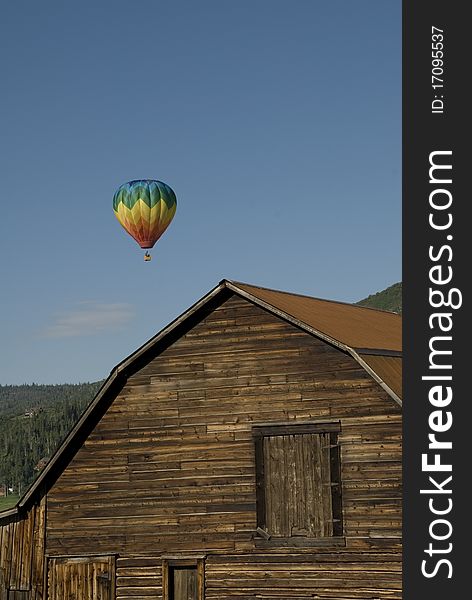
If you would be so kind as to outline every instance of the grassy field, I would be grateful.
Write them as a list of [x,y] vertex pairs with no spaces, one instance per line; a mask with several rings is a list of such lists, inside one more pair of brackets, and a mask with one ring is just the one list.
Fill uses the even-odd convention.
[[10,495],[6,497],[0,497],[0,512],[4,510],[6,510],[12,507],[16,504],[19,499],[20,498],[16,495]]

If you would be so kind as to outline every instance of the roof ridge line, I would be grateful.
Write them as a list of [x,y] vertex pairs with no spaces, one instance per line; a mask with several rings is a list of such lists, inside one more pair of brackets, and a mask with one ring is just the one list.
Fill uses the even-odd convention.
[[343,301],[334,300],[312,296],[295,292],[290,292],[266,287],[245,282],[227,279],[223,279],[220,283],[228,282],[235,286],[242,285],[246,285],[255,288],[292,296],[296,296],[309,299],[336,304],[340,304],[355,308],[369,310],[394,315],[401,317],[400,314],[393,311],[366,306],[359,305],[355,303],[351,303]]

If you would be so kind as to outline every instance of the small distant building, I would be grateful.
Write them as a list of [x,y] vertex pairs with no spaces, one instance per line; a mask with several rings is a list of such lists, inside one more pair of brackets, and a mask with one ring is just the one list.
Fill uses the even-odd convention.
[[23,416],[26,418],[32,418],[43,412],[43,408],[39,406],[40,407],[35,407],[26,409]]
[[324,600],[369,599],[400,600],[401,594],[401,317],[396,314],[223,280],[220,284],[120,364],[113,371],[70,434],[14,509],[0,513],[0,598],[11,600],[158,600]]

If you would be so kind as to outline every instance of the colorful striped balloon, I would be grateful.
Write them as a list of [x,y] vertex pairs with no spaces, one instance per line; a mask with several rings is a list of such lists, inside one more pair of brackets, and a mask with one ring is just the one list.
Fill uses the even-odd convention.
[[144,249],[152,248],[165,231],[171,222],[176,211],[176,196],[172,189],[165,183],[155,180],[134,180],[121,185],[116,192],[113,199],[113,207],[115,215],[122,226],[136,241]]

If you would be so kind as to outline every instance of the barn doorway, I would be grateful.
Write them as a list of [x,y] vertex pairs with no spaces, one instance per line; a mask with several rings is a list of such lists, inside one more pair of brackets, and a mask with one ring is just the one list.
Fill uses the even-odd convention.
[[169,569],[169,600],[198,600],[197,591],[197,567],[184,566],[182,567],[176,566]]
[[89,556],[85,557],[48,557],[48,587],[47,600],[102,600],[113,600],[115,583],[115,556]]
[[163,562],[163,600],[204,600],[204,564],[202,559],[186,558],[178,558],[176,559],[165,559]]

